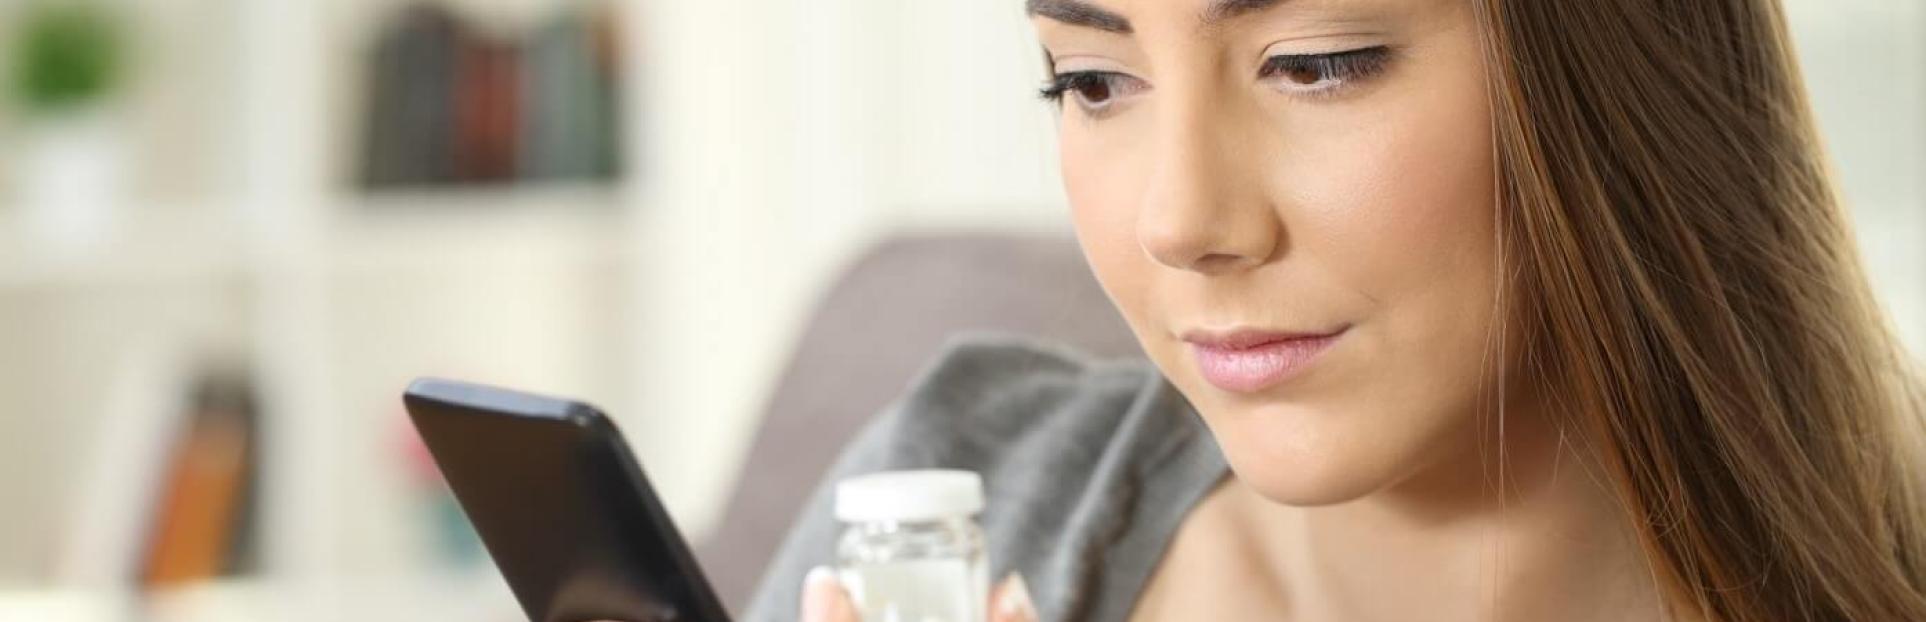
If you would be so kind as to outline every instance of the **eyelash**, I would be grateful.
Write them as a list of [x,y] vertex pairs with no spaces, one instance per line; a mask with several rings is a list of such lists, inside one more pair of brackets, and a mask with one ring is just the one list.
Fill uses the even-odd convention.
[[[1333,95],[1361,80],[1376,76],[1383,71],[1391,56],[1391,50],[1386,45],[1319,54],[1289,54],[1270,56],[1259,68],[1259,79],[1282,79],[1297,86],[1279,89],[1303,96],[1320,97]],[[1087,112],[1101,112],[1116,95],[1110,92],[1101,103],[1090,104],[1089,90],[1101,87],[1113,92],[1125,88],[1141,88],[1136,85],[1119,84],[1124,80],[1137,81],[1134,77],[1119,72],[1101,71],[1077,71],[1058,74],[1048,79],[1039,91],[1039,96],[1049,102],[1060,105],[1066,95],[1073,95]],[[1312,77],[1310,82],[1298,81],[1297,77]]]
[[[1311,82],[1302,82],[1291,78],[1291,83],[1305,87],[1301,93],[1323,95],[1334,94],[1335,90],[1354,84],[1356,80],[1365,79],[1375,76],[1382,72],[1390,58],[1390,49],[1385,46],[1375,46],[1333,53],[1302,55],[1279,55],[1268,58],[1260,68],[1259,75],[1264,78],[1275,78],[1289,76],[1295,73],[1312,74],[1318,77]],[[1328,82],[1328,86],[1319,87],[1315,85]]]
[[[1047,80],[1038,93],[1042,98],[1060,106],[1066,95],[1073,93],[1081,107],[1089,112],[1096,113],[1107,107],[1115,92],[1140,85],[1141,81],[1131,76],[1119,72],[1101,71],[1077,71],[1058,74]],[[1090,89],[1103,88],[1105,95],[1102,103],[1091,104]]]

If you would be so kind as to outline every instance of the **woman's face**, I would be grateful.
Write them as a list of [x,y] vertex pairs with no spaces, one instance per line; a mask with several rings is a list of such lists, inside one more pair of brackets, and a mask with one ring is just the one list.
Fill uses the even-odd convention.
[[1379,491],[1472,449],[1474,423],[1498,350],[1490,339],[1497,317],[1493,149],[1477,23],[1467,0],[1030,0],[1030,10],[1056,74],[1046,91],[1061,94],[1061,165],[1080,241],[1097,276],[1154,362],[1200,411],[1241,479],[1274,501],[1300,505],[1336,503]]

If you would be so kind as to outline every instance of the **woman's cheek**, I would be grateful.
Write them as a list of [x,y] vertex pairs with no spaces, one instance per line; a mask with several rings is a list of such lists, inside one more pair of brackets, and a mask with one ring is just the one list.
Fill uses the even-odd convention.
[[1142,177],[1130,174],[1128,163],[1074,136],[1065,136],[1061,149],[1061,166],[1075,230],[1084,254],[1101,285],[1134,328],[1145,315],[1144,302],[1153,267],[1137,243],[1136,224],[1140,187],[1132,181]]

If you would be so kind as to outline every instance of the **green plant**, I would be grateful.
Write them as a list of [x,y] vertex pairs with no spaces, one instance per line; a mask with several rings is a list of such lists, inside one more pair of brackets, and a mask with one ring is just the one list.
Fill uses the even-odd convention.
[[96,101],[113,90],[120,71],[120,30],[109,11],[96,2],[81,0],[56,1],[37,4],[30,8],[20,27],[13,82],[16,97],[29,112],[51,113]]

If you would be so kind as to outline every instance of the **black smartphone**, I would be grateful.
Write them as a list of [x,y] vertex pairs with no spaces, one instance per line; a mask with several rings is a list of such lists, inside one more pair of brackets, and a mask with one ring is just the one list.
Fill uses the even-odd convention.
[[726,612],[612,421],[585,403],[448,380],[425,378],[413,381],[404,394],[405,408],[454,494],[526,614],[534,622],[622,621],[627,622],[728,622]]

